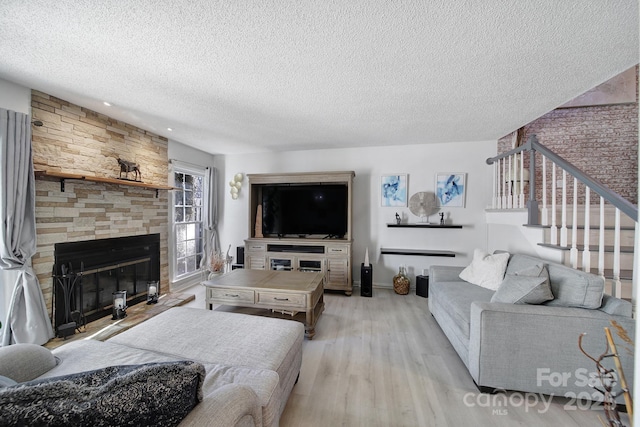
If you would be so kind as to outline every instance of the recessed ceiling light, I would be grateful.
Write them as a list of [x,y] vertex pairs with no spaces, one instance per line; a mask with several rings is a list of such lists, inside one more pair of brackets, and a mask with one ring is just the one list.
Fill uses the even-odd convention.
[[171,128],[167,128],[167,130],[171,132],[173,129]]
[[113,104],[108,103],[110,102],[104,101],[103,103],[105,106],[109,107]]

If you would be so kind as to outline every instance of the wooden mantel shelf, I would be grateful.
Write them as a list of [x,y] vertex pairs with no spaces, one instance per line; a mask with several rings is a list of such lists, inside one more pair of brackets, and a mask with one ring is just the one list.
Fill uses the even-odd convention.
[[156,190],[156,198],[158,194],[158,190],[173,190],[177,188],[171,186],[154,184],[122,179],[111,178],[67,173],[54,171],[36,170],[34,171],[36,178],[51,178],[60,180],[61,186],[61,192],[65,191],[64,186],[65,180],[69,179],[74,180],[80,180],[120,185],[132,186]]

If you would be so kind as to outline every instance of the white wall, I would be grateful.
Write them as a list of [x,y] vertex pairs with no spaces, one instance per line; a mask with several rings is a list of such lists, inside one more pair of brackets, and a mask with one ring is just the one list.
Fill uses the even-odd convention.
[[0,79],[0,107],[5,109],[23,113],[30,114],[31,110],[30,106],[31,102],[31,91],[30,89],[13,83],[2,79]]
[[[247,179],[238,200],[231,200],[228,183],[235,173],[241,172],[246,174],[259,173],[355,170],[353,210],[354,241],[353,268],[354,283],[360,280],[359,267],[367,247],[374,270],[373,278],[376,286],[391,286],[391,280],[401,264],[407,265],[415,287],[415,276],[433,264],[456,265],[469,265],[475,247],[487,249],[485,209],[491,202],[491,168],[485,164],[486,158],[496,155],[496,141],[482,142],[412,145],[404,146],[357,148],[219,156],[221,214],[219,225],[222,248],[242,246],[249,232]],[[443,210],[451,223],[464,225],[463,229],[434,229],[388,228],[385,224],[394,222],[396,211],[411,222],[416,222],[420,219],[412,215],[408,208],[380,207],[380,175],[392,173],[407,173],[409,196],[420,191],[434,191],[436,172],[466,172],[466,208],[447,208]],[[380,247],[422,249],[442,249],[456,252],[456,258],[380,255]],[[434,215],[431,219],[432,223],[439,218]]]
[[545,230],[538,227],[523,227],[528,221],[528,213],[526,209],[508,211],[500,210],[490,210],[486,213],[487,223],[487,248],[488,252],[492,252],[496,250],[503,250],[513,253],[520,253],[538,257],[559,263],[563,263],[563,252],[553,249],[543,247],[538,244],[545,240]]
[[178,160],[204,167],[210,167],[214,165],[214,155],[202,151],[172,140],[169,140],[167,153],[170,160]]

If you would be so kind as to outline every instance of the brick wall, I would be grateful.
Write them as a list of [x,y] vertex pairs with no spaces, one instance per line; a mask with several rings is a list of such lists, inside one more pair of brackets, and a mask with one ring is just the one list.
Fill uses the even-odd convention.
[[[78,241],[159,233],[161,242],[161,285],[165,291],[169,289],[168,262],[168,192],[160,190],[157,199],[155,190],[123,185],[68,180],[62,193],[59,181],[36,179],[37,254],[33,257],[33,265],[41,285],[47,305],[51,313],[52,280],[51,276],[54,259],[54,244],[59,242]],[[37,91],[32,91],[32,117],[45,123],[42,127],[33,127],[33,156],[35,169],[114,178],[119,176],[117,157],[137,162],[142,170],[142,181],[153,184],[166,185],[168,172],[167,139],[149,132]]]
[[[546,146],[594,178],[600,181],[633,203],[637,205],[638,182],[638,102],[631,104],[627,104],[559,109],[554,110],[525,126],[523,142],[527,140],[529,135],[536,134],[539,142]],[[501,138],[498,142],[498,154],[511,149],[511,135]],[[542,180],[541,170],[537,172],[536,179],[537,188],[541,188]],[[552,182],[550,168],[547,168],[548,183]],[[525,156],[525,167],[528,167],[528,156]],[[578,186],[580,193],[583,187]],[[560,174],[556,179],[562,179]]]

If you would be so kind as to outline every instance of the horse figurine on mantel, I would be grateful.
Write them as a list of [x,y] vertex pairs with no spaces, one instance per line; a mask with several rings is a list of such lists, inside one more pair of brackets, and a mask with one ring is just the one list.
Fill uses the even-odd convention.
[[125,179],[129,180],[128,175],[131,171],[135,173],[135,181],[141,181],[141,177],[142,177],[139,165],[135,162],[124,160],[118,157],[117,156],[117,161],[120,166],[120,173],[119,178],[122,179],[122,174],[125,173]]

